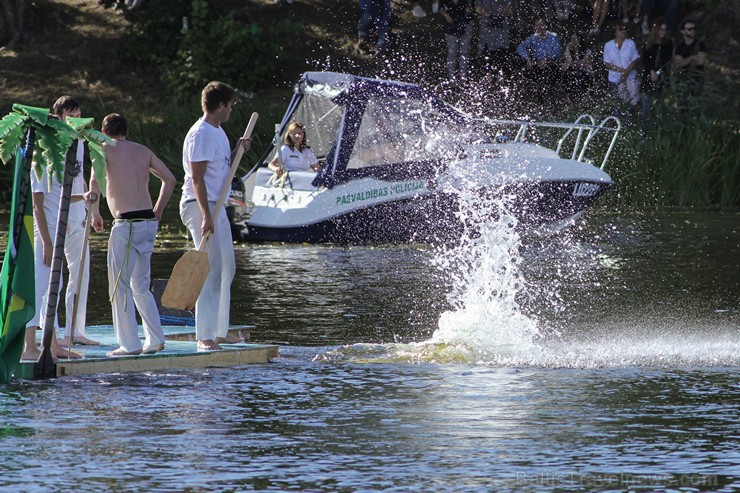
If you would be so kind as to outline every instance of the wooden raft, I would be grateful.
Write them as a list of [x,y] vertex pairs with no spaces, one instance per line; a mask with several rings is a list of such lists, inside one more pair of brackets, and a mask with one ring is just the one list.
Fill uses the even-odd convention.
[[[163,326],[166,340],[164,351],[151,355],[126,356],[113,358],[105,356],[107,352],[118,348],[112,326],[91,326],[86,329],[86,337],[102,342],[100,346],[73,346],[73,352],[83,355],[83,359],[69,360],[61,358],[56,361],[57,377],[109,373],[139,372],[148,371],[240,366],[241,365],[266,363],[270,360],[279,356],[279,349],[278,345],[243,343],[222,345],[223,350],[199,352],[196,347],[195,333],[180,326]],[[22,360],[15,378],[24,379],[34,379],[35,361]],[[233,326],[228,333],[248,338],[251,326]]]

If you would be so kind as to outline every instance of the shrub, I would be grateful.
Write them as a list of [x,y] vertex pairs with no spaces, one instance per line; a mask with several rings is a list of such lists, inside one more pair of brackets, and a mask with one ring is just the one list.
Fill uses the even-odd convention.
[[224,12],[217,6],[211,9],[209,0],[148,0],[144,8],[130,11],[124,8],[124,14],[130,22],[131,49],[126,54],[137,62],[147,64],[155,69],[169,90],[176,95],[190,94],[201,89],[209,80],[222,80],[246,92],[254,91],[260,83],[276,72],[283,49],[284,41],[299,30],[299,24],[286,20],[271,24],[266,28],[257,23],[238,19],[230,12]]

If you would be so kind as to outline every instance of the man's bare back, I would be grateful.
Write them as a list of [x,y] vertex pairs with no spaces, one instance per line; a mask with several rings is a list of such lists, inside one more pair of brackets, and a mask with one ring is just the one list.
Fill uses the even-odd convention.
[[152,204],[148,186],[150,169],[154,165],[153,161],[159,161],[149,149],[137,143],[116,139],[114,145],[105,144],[107,187],[107,202],[112,215],[116,217],[124,213],[137,210],[152,209]]
[[[124,118],[114,114],[106,117],[106,121],[112,116],[117,117],[108,129],[104,121],[104,133],[114,140],[114,144],[103,144],[106,157],[106,198],[110,211],[114,218],[130,212],[152,209],[157,219],[161,220],[162,212],[174,189],[175,177],[166,166],[153,152],[143,145],[126,140],[128,128]],[[149,190],[150,173],[157,177],[162,183],[157,201],[153,208]],[[102,228],[102,219],[96,220],[94,213],[93,223],[96,229]],[[97,181],[94,176],[92,182],[97,186]],[[115,123],[124,126],[115,126]]]

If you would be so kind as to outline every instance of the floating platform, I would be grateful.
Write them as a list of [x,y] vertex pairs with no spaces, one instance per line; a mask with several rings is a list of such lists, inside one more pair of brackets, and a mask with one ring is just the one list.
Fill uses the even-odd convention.
[[[56,362],[56,377],[109,373],[116,373],[218,367],[226,367],[265,363],[279,355],[278,345],[244,343],[234,344],[222,344],[222,350],[214,351],[198,351],[196,347],[195,330],[180,326],[163,326],[166,341],[164,350],[155,354],[117,357],[107,357],[106,353],[118,348],[113,327],[109,326],[91,326],[86,328],[86,337],[100,342],[99,346],[74,345],[72,351],[82,355],[82,359],[71,359],[59,358]],[[22,360],[16,373],[16,379],[34,379],[36,362]],[[248,341],[250,331],[254,326],[232,326],[228,334],[238,336]],[[143,338],[143,330],[139,330]],[[38,331],[39,338],[42,331]]]

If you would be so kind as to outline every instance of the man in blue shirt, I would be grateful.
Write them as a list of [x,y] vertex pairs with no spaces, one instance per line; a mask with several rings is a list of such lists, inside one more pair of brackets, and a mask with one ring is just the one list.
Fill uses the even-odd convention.
[[538,19],[535,23],[535,33],[524,40],[517,48],[517,52],[522,59],[527,63],[527,68],[530,69],[536,65],[542,67],[550,63],[555,63],[561,58],[562,50],[558,35],[547,31],[547,25],[545,19]]
[[547,25],[545,19],[541,18],[536,20],[534,26],[535,32],[521,43],[517,48],[517,52],[526,64],[526,77],[529,81],[532,88],[540,94],[549,92],[550,88],[557,83],[558,66],[562,51],[558,35],[547,31]]

